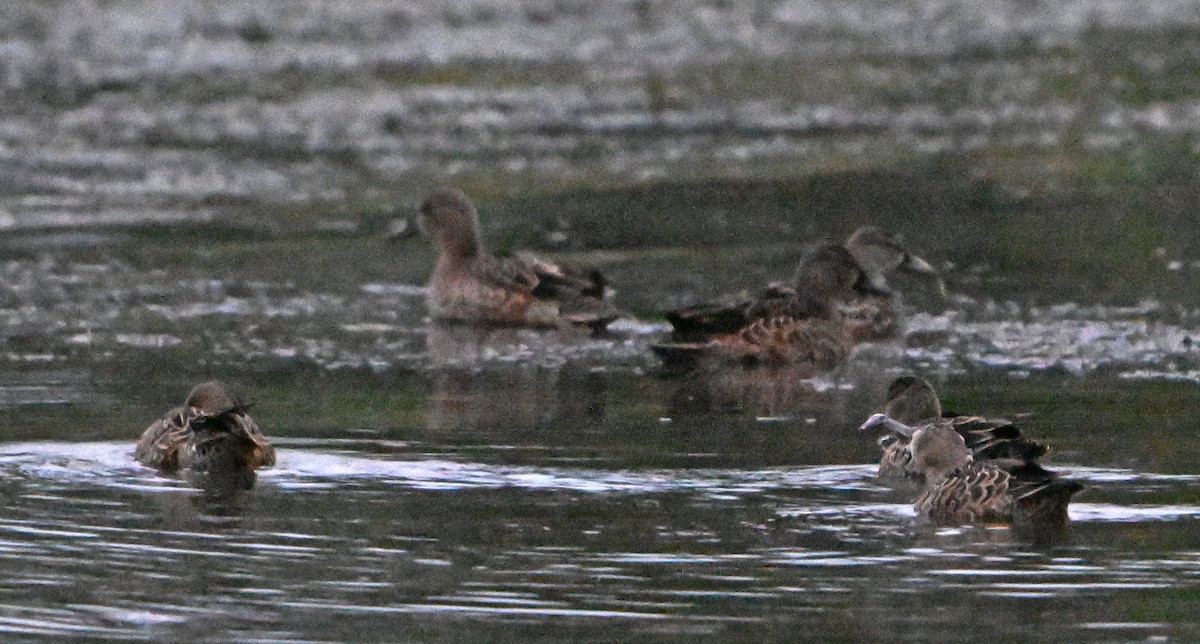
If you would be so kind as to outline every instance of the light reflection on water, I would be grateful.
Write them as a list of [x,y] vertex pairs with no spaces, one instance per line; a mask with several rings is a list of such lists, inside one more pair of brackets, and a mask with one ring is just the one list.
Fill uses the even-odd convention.
[[[232,495],[194,489],[185,481],[159,477],[131,461],[132,440],[148,419],[191,384],[152,360],[190,349],[156,342],[125,344],[150,362],[106,358],[104,338],[41,346],[78,363],[68,346],[82,347],[89,359],[74,367],[20,370],[0,378],[8,418],[42,423],[54,439],[0,444],[1,490],[8,513],[0,522],[0,556],[13,572],[0,592],[0,633],[181,638],[219,633],[223,639],[359,638],[400,628],[444,638],[460,625],[499,637],[551,637],[621,628],[640,636],[712,633],[770,638],[797,625],[863,638],[910,631],[940,636],[1025,634],[1023,618],[1049,601],[1063,618],[1040,628],[1053,637],[1086,639],[1143,634],[1187,636],[1196,622],[1172,613],[1177,594],[1194,592],[1199,564],[1189,536],[1200,517],[1200,476],[1180,472],[1173,424],[1191,416],[1186,406],[1170,406],[1165,419],[1120,416],[1122,437],[1133,424],[1146,440],[1128,443],[1117,460],[1107,455],[1115,439],[1088,415],[1105,390],[1074,399],[1052,389],[1078,381],[1139,395],[1156,387],[1154,381],[1088,380],[1065,369],[1015,378],[974,373],[969,353],[1007,316],[982,308],[915,319],[904,344],[862,348],[843,370],[812,382],[719,373],[695,383],[660,378],[644,353],[655,332],[636,324],[610,338],[505,329],[482,331],[384,315],[396,298],[413,301],[420,289],[364,288],[351,295],[309,297],[293,286],[261,284],[231,307],[228,283],[181,284],[161,275],[141,288],[166,294],[186,291],[194,301],[171,324],[203,323],[205,342],[258,346],[239,358],[244,365],[266,365],[262,326],[243,331],[245,317],[269,326],[273,311],[290,311],[270,341],[294,343],[297,328],[321,347],[314,374],[285,371],[275,380],[251,369],[234,373],[257,399],[279,450],[277,467],[262,472],[254,490]],[[1088,486],[1071,507],[1072,535],[1061,543],[1032,545],[997,527],[929,528],[915,524],[910,491],[894,490],[874,478],[874,441],[854,431],[895,373],[911,367],[964,372],[959,387],[980,381],[988,394],[971,404],[1022,413],[1029,402],[1058,404],[1037,430],[1051,432],[1053,467]],[[1177,339],[1178,328],[1135,320],[1146,311],[1096,307],[1038,312],[1019,342],[987,344],[1026,369],[1045,352],[1093,352],[1094,368],[1130,362],[1169,365],[1188,358],[1186,348],[1163,359],[1151,345],[1106,340],[1131,333]],[[372,422],[372,388],[409,393],[413,409]],[[307,400],[364,386],[369,389],[331,421]],[[148,391],[132,394],[111,382],[146,367],[167,377]],[[140,317],[137,296],[110,316],[114,338]],[[336,365],[349,353],[390,361],[388,369],[349,371]],[[80,301],[51,291],[37,294],[58,316]],[[121,396],[131,396],[146,415],[106,417]],[[949,346],[955,362],[926,364],[920,346]],[[709,396],[708,408],[679,409],[680,390]],[[81,283],[122,279],[96,267],[78,273]],[[1011,409],[989,397],[1009,390],[1030,396]],[[957,617],[929,616],[928,602],[950,603]]]
[[[70,2],[14,2],[0,29],[5,91],[17,98],[0,108],[4,189],[0,202],[0,458],[0,633],[20,636],[260,641],[398,639],[825,639],[1197,639],[1198,557],[1194,426],[1200,318],[1186,284],[1197,268],[1183,226],[1134,226],[1097,239],[1104,258],[1153,252],[1153,266],[1118,292],[1135,297],[1179,297],[1182,303],[1089,304],[1113,295],[1087,278],[1110,269],[1087,251],[1035,244],[1054,231],[993,231],[970,222],[1056,220],[1064,205],[995,162],[1027,149],[1052,155],[1049,184],[1098,173],[1080,192],[1119,204],[1119,223],[1163,206],[1185,222],[1194,185],[1155,170],[1192,163],[1193,90],[1177,76],[1196,40],[1190,4],[1171,1],[1037,3],[1018,11],[1001,2],[522,3],[497,11],[488,0],[448,6],[309,2],[119,3]],[[609,337],[427,326],[420,252],[383,249],[373,230],[385,208],[412,206],[431,182],[457,181],[487,202],[486,232],[564,250],[604,250],[626,306],[655,310],[790,275],[800,244],[870,217],[922,224],[931,238],[912,240],[944,261],[949,284],[970,289],[913,317],[901,344],[860,348],[844,369],[814,382],[744,371],[665,381],[645,346],[666,331],[660,322],[624,318]],[[872,441],[853,432],[900,370],[928,373],[963,412],[1020,413],[1054,446],[1052,465],[1089,486],[1072,506],[1073,536],[1054,546],[1025,544],[997,527],[915,526],[910,495],[874,480]],[[202,378],[227,377],[256,402],[281,459],[248,494],[218,495],[137,467],[129,456],[136,433]],[[659,177],[678,206],[608,194],[631,211],[628,231],[597,216],[595,195],[572,193],[529,211],[519,193],[632,182],[635,193]],[[995,274],[988,263],[1025,266],[1041,249],[1072,266],[1055,293],[1022,292],[1022,277]],[[889,170],[937,152],[982,155],[928,177]],[[1125,182],[1183,199],[1109,198],[1095,188]],[[1090,156],[1111,153],[1132,168],[1108,172]],[[797,179],[787,190],[756,182],[759,174]],[[960,241],[985,256],[954,255]],[[797,248],[763,252],[761,240]]]
[[[132,462],[130,441],[9,443],[0,450],[8,515],[0,520],[0,556],[9,572],[0,594],[0,632],[27,635],[187,636],[221,622],[223,637],[362,636],[384,626],[390,616],[409,615],[403,626],[447,633],[446,615],[458,615],[471,628],[508,636],[533,623],[556,634],[609,621],[631,633],[769,633],[776,620],[810,615],[854,603],[860,636],[907,620],[893,611],[952,593],[958,610],[970,612],[1000,597],[1016,602],[1053,600],[1068,614],[1046,628],[1052,634],[1088,639],[1093,631],[1187,633],[1187,625],[1102,620],[1086,607],[1094,601],[1135,601],[1195,587],[1200,560],[1193,547],[1173,550],[1125,540],[1119,525],[1183,536],[1200,516],[1200,506],[1141,501],[1165,488],[1181,498],[1194,496],[1200,477],[1067,466],[1090,487],[1072,508],[1073,537],[1050,550],[1030,548],[996,528],[927,529],[914,525],[911,507],[875,480],[871,465],[809,465],[748,469],[637,469],[488,463],[505,445],[469,461],[419,441],[280,439],[279,461],[244,498],[215,505],[177,480],[160,478]],[[962,616],[956,623],[927,625],[935,632],[984,627],[982,620]],[[339,615],[356,615],[355,627],[329,625]],[[1142,494],[1131,483],[1153,485]]]

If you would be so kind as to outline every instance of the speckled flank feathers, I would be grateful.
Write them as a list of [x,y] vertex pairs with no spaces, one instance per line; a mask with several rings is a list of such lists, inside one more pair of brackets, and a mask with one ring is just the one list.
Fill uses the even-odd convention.
[[836,244],[825,244],[812,249],[802,263],[798,283],[803,288],[777,292],[767,303],[759,302],[756,306],[769,308],[776,315],[754,319],[734,333],[718,334],[704,341],[661,344],[652,347],[669,369],[691,368],[703,360],[717,360],[726,363],[785,365],[799,368],[801,377],[833,369],[850,353],[852,342],[840,314],[833,303],[863,283],[865,277],[846,250]]

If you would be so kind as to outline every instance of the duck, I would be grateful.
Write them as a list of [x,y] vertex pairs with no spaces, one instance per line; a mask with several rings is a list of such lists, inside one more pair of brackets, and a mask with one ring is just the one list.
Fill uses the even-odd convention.
[[432,318],[439,320],[491,325],[547,328],[588,327],[598,334],[620,315],[608,299],[612,292],[607,281],[597,270],[585,271],[564,266],[522,252],[502,259],[485,250],[481,239],[478,212],[473,202],[460,189],[447,187],[435,191],[424,200],[419,210],[419,225],[432,240],[437,250],[437,259],[428,284],[428,306]]
[[[1005,458],[1038,459],[1050,450],[1046,445],[1026,437],[1015,423],[1008,419],[956,414],[943,411],[937,392],[927,379],[910,374],[897,377],[889,384],[881,413],[898,422],[913,426],[936,422],[945,422],[962,437],[975,460]],[[923,483],[923,472],[914,466],[908,448],[910,438],[902,433],[890,432],[880,438],[881,455],[878,476],[885,479],[908,479]]]
[[797,288],[779,292],[754,304],[750,309],[754,314],[746,325],[731,333],[719,333],[701,341],[656,344],[651,347],[669,370],[693,369],[702,361],[714,361],[720,364],[738,363],[747,366],[789,367],[794,375],[803,379],[834,368],[852,351],[853,343],[843,319],[834,304],[856,289],[869,287],[866,277],[845,247],[827,242],[811,249],[802,261],[797,280]]
[[134,455],[137,461],[164,474],[188,472],[245,477],[252,483],[254,470],[275,465],[276,458],[274,448],[247,412],[248,406],[239,401],[221,381],[210,381],[194,386],[182,406],[174,408],[146,428],[137,444]]
[[855,230],[844,245],[867,275],[875,289],[873,293],[860,293],[841,303],[842,312],[851,326],[851,334],[857,341],[884,340],[898,336],[902,325],[899,310],[899,295],[887,285],[887,276],[898,271],[930,278],[936,282],[937,290],[941,297],[946,298],[945,285],[937,271],[924,259],[906,250],[902,236],[896,233],[888,233],[875,226],[863,226]]
[[[855,340],[883,339],[895,336],[899,331],[898,315],[895,302],[898,295],[887,286],[886,276],[897,270],[931,276],[937,280],[939,290],[944,296],[944,287],[936,271],[927,261],[905,250],[902,239],[899,235],[886,233],[876,226],[861,226],[842,244],[866,275],[864,287],[847,294],[837,302]],[[676,334],[691,338],[719,333],[734,333],[756,320],[771,315],[780,302],[790,300],[801,288],[803,263],[792,280],[796,286],[773,282],[752,298],[736,298],[722,303],[697,305],[668,311],[664,315]]]
[[950,420],[939,418],[913,428],[878,412],[861,427],[865,430],[883,429],[908,438],[905,448],[911,462],[910,467],[924,479],[924,488],[914,503],[919,520],[932,525],[991,524],[1008,524],[1018,528],[1057,532],[1065,528],[1068,522],[1067,508],[1073,495],[1084,488],[1081,484],[1042,467],[1035,459],[1022,457],[974,458],[970,447]]

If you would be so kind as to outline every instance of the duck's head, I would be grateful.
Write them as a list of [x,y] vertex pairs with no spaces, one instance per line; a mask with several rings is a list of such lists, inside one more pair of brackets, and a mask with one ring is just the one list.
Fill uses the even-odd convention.
[[914,469],[924,473],[927,481],[935,481],[970,461],[970,453],[962,436],[948,423],[933,423],[915,430],[907,447],[911,456]]
[[900,234],[888,233],[875,226],[861,226],[846,241],[845,246],[874,284],[881,288],[885,287],[887,274],[898,271],[927,276],[938,279],[939,287],[943,289],[937,271],[925,260],[907,250]]
[[453,255],[467,257],[474,256],[481,251],[479,232],[478,216],[475,206],[463,192],[455,188],[442,188],[429,195],[422,204],[419,211],[419,222],[422,230],[438,244],[443,252]]
[[887,295],[891,293],[874,284],[845,247],[832,243],[823,243],[811,249],[802,260],[797,270],[795,280],[797,292],[821,302],[829,302],[846,299],[865,294],[876,294]]
[[901,423],[914,423],[940,417],[942,413],[939,399],[932,385],[926,379],[913,375],[907,375],[896,378],[887,388],[887,400],[882,412]]
[[229,392],[223,383],[219,381],[211,381],[197,385],[190,393],[184,405],[195,413],[204,416],[216,416],[242,406],[235,396]]

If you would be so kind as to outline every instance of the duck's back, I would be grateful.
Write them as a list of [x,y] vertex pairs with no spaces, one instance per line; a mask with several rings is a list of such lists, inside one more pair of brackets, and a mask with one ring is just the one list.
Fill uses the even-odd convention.
[[252,418],[239,409],[225,412],[218,415],[201,417],[182,407],[171,411],[148,427],[144,432],[135,450],[134,458],[143,464],[165,473],[172,473],[186,469],[202,471],[236,469],[254,469],[273,466],[276,459],[274,449]]
[[1072,496],[1083,488],[1078,482],[1066,479],[1034,462],[1018,458],[1005,458],[967,464],[950,473],[941,480],[930,484],[917,500],[915,505],[919,516],[935,524],[994,523],[1065,525],[1067,521],[1067,507]]
[[852,346],[841,320],[817,318],[801,319],[786,317],[757,320],[746,327],[729,341],[729,350],[761,362],[771,364],[810,365],[815,373],[834,369],[848,354]]
[[189,438],[181,448],[179,459],[180,467],[204,471],[254,469],[272,466],[276,462],[274,449],[253,420],[244,412],[232,411],[217,416],[203,417],[192,422]]
[[940,481],[930,484],[918,498],[915,504],[918,514],[921,518],[938,525],[947,525],[969,523],[1002,523],[1010,521],[1013,513],[1013,497],[1009,492],[1014,478],[1009,472],[991,463],[970,463],[951,473]]
[[[433,318],[517,326],[558,327],[568,324],[603,325],[617,317],[616,310],[604,299],[602,279],[578,278],[565,272],[556,265],[524,255],[500,258],[483,253],[464,265],[439,264],[430,283],[429,305]],[[601,290],[600,296],[593,296],[592,290]]]

